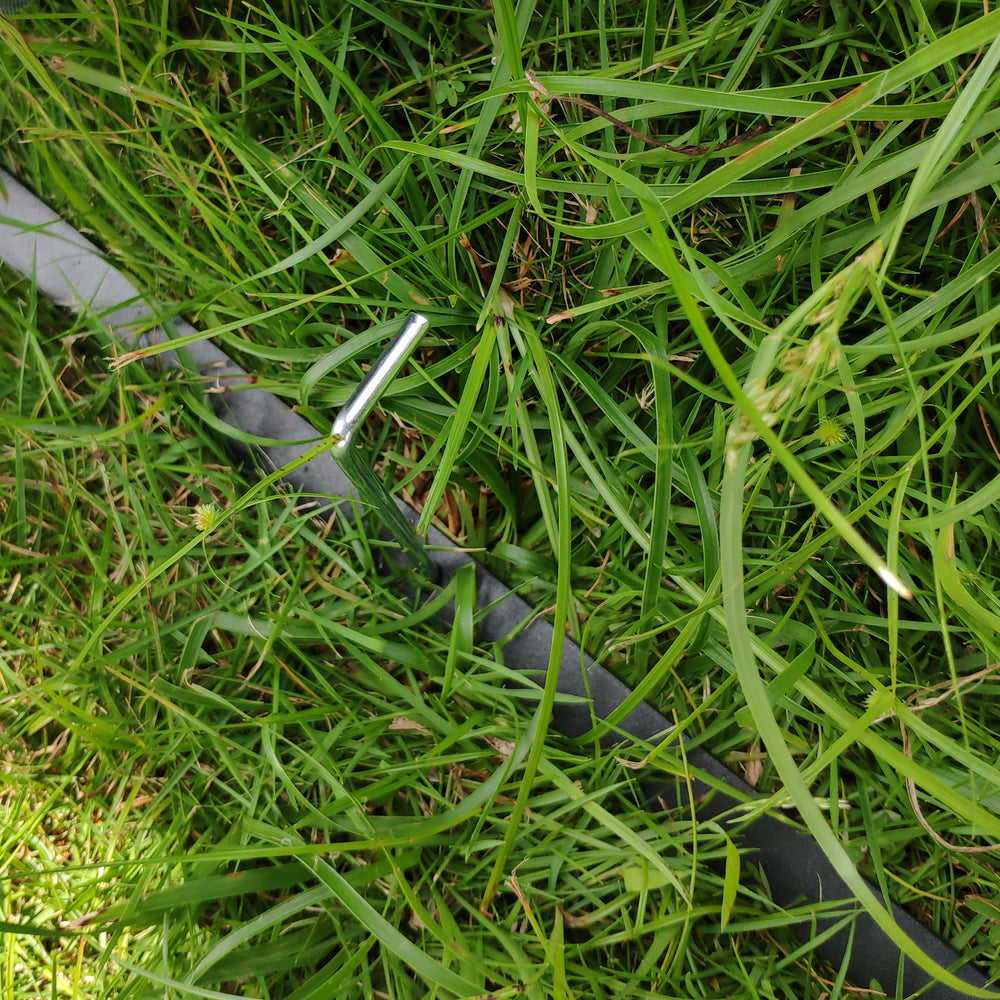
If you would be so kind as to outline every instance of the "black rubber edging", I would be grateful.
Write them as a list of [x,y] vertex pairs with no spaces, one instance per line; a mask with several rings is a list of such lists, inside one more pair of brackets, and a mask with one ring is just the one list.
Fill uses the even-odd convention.
[[[691,747],[685,759],[711,782],[695,779],[690,786],[699,819],[717,819],[765,875],[774,904],[783,909],[808,902],[818,904],[817,917],[792,928],[803,941],[817,940],[814,951],[837,968],[846,961],[848,979],[862,987],[876,980],[889,995],[919,995],[927,1000],[951,1000],[969,995],[933,979],[900,951],[863,908],[812,837],[770,814],[742,823],[733,808],[758,794],[706,751]],[[46,297],[72,310],[89,314],[129,348],[135,347],[137,330],[148,328],[155,310],[125,276],[106,262],[99,250],[13,178],[0,172],[0,259],[31,279]],[[180,368],[239,391],[208,394],[218,418],[247,438],[281,443],[252,448],[274,470],[296,462],[320,437],[315,428],[269,392],[251,387],[248,374],[211,343],[202,339],[183,348],[183,359],[173,351],[155,356],[162,367]],[[428,554],[440,571],[439,585],[445,586],[460,566],[475,566],[479,643],[500,645],[505,664],[542,680],[546,671],[555,631],[549,623],[534,617],[534,610],[436,528],[428,536]],[[569,738],[582,738],[626,700],[632,691],[571,641],[564,638],[558,687],[561,696],[551,726]],[[329,453],[323,453],[284,477],[291,491],[332,499],[317,510],[318,515],[336,505],[349,520],[356,514],[358,494]],[[897,905],[889,904],[896,923],[926,955],[974,988],[985,989],[988,980],[949,946]],[[602,742],[609,745],[633,739],[656,742],[670,735],[670,721],[642,702],[618,724],[622,735],[609,734]],[[688,793],[665,783],[646,786],[650,804],[676,802]],[[168,335],[158,326],[138,338],[141,344],[162,343]],[[189,323],[173,319],[173,337],[197,333]],[[251,449],[235,436],[229,443],[238,457],[246,459]],[[454,609],[450,603],[440,614],[447,628]],[[397,500],[403,513],[414,522],[417,514]]]

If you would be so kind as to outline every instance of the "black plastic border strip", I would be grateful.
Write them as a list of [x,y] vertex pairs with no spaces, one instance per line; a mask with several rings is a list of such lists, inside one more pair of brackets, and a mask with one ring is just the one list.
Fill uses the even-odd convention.
[[[811,836],[770,814],[741,822],[734,808],[757,794],[703,748],[688,749],[686,760],[712,783],[697,778],[691,785],[699,819],[717,819],[765,875],[774,903],[781,908],[817,903],[817,916],[794,927],[802,941],[817,940],[815,952],[838,968],[846,961],[848,979],[862,987],[876,981],[892,996],[900,980],[902,997],[918,993],[927,1000],[951,1000],[968,995],[933,979],[904,955],[861,906]],[[129,280],[106,261],[98,249],[14,179],[0,170],[0,186],[6,189],[0,208],[0,259],[31,279],[46,297],[72,310],[92,315],[126,347],[134,348],[137,332],[150,326],[156,312]],[[198,340],[183,348],[183,359],[173,350],[155,356],[159,365],[196,372],[210,383],[239,390],[207,394],[219,418],[244,436],[279,443],[251,449],[235,437],[228,443],[239,458],[262,457],[267,466],[278,470],[299,460],[319,438],[315,428],[270,392],[252,387],[248,374],[208,340]],[[461,566],[475,566],[479,642],[501,645],[505,664],[541,680],[546,671],[554,635],[552,625],[534,617],[533,609],[438,530],[431,529],[428,554],[440,570],[443,587]],[[570,738],[584,737],[630,695],[632,691],[571,641],[564,639],[553,728]],[[284,477],[290,489],[314,496],[340,498],[318,506],[319,515],[335,504],[351,519],[357,509],[357,492],[328,452],[321,454]],[[938,937],[894,903],[890,906],[896,923],[928,956],[974,988],[985,989],[988,980]],[[618,725],[622,735],[609,734],[603,741],[608,746],[628,739],[656,742],[670,735],[671,723],[643,702]],[[644,786],[651,804],[676,802],[687,793],[666,782]],[[158,326],[139,337],[142,344],[161,343],[168,336]],[[172,320],[174,337],[194,335],[197,331],[182,319]],[[439,615],[447,628],[455,609],[451,603]],[[415,512],[400,502],[403,513],[415,522]]]

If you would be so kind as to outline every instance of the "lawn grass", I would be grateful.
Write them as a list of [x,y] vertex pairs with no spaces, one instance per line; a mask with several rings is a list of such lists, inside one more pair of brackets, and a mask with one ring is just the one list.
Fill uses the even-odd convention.
[[[383,471],[567,633],[817,835],[836,863],[862,874],[996,978],[1000,906],[995,852],[968,851],[1000,841],[997,709],[1000,543],[995,351],[1000,18],[975,4],[637,3],[530,4],[492,4],[32,5],[2,25],[1,161],[164,303],[169,304],[324,432],[378,348],[362,335],[374,323],[418,306],[433,323],[416,365],[390,391],[370,442]],[[287,497],[260,492],[234,467],[195,380],[108,362],[116,347],[100,325],[38,300],[29,282],[0,269],[0,727],[6,780],[0,793],[1,997],[666,997],[828,997],[856,988],[800,944],[749,864],[732,900],[723,831],[679,808],[652,815],[635,787],[643,773],[685,770],[676,746],[605,753],[549,735],[531,773],[532,715],[494,650],[442,630],[376,574],[368,539],[352,525],[315,523]],[[664,143],[711,147],[765,123],[770,129],[747,144],[691,155],[643,142],[567,96],[582,99]],[[213,531],[199,538],[191,513],[202,502],[222,512]],[[136,596],[109,622],[108,607],[132,587]]]

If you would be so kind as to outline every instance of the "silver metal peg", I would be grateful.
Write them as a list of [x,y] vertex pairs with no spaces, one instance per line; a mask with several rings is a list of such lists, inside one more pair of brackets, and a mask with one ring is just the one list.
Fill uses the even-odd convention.
[[414,312],[409,314],[402,328],[354,391],[335,419],[331,432],[331,451],[338,464],[357,489],[360,500],[374,508],[379,518],[417,568],[430,580],[435,580],[438,574],[437,568],[426,553],[411,524],[404,516],[375,473],[370,462],[364,458],[355,443],[356,433],[373,409],[384,391],[412,354],[429,325],[427,318]]

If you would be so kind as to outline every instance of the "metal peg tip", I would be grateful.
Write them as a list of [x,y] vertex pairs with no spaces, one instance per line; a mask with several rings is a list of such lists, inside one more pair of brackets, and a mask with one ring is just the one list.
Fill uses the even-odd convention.
[[430,323],[425,317],[416,313],[410,313],[401,329],[353,393],[334,421],[331,431],[331,450],[335,459],[357,490],[359,499],[373,508],[384,526],[389,530],[413,564],[430,580],[437,580],[438,572],[416,535],[412,527],[375,473],[370,462],[363,458],[355,446],[356,432],[376,405],[382,393],[409,358]]
[[382,394],[412,354],[429,325],[427,318],[413,311],[408,316],[403,326],[374,365],[359,384],[336,418],[331,431],[332,448],[334,456],[338,461],[351,450],[358,428],[362,425],[377,403]]

